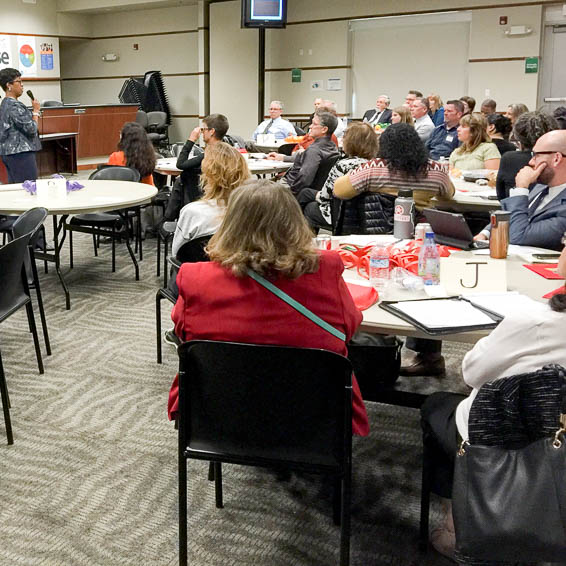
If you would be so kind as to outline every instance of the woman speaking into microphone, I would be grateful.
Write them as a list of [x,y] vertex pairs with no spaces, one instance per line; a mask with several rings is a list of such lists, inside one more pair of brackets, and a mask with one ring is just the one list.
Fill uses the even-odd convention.
[[41,148],[38,133],[38,125],[40,102],[34,99],[29,90],[28,94],[32,99],[32,112],[18,99],[24,92],[21,74],[18,70],[11,68],[5,68],[0,71],[0,85],[6,94],[0,105],[0,155],[7,170],[9,183],[20,183],[26,180],[36,180],[38,175],[35,153]]

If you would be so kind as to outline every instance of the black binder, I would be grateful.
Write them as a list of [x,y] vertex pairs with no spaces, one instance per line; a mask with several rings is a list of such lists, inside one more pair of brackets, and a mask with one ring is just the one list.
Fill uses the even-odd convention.
[[[504,317],[499,314],[477,305],[464,297],[454,297],[448,297],[425,299],[417,299],[402,301],[384,301],[378,304],[383,309],[408,322],[420,330],[432,336],[439,336],[463,332],[494,329]],[[482,312],[492,319],[492,323],[469,325],[457,325],[445,327],[437,327],[431,328],[399,309],[396,305],[403,303],[408,303],[414,301],[464,301],[470,304],[476,309]]]

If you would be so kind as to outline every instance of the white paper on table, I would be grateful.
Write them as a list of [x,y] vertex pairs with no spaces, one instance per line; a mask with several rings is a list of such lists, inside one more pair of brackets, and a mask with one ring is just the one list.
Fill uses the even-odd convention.
[[359,246],[363,247],[367,246],[371,244],[379,243],[385,245],[389,245],[397,242],[399,238],[396,238],[392,235],[367,235],[353,234],[355,235],[342,236],[338,237],[341,244],[350,244]]
[[493,319],[478,309],[468,302],[459,300],[449,299],[441,299],[437,300],[421,300],[393,303],[397,309],[411,317],[427,328],[453,328],[484,325],[494,323]]
[[550,259],[546,260],[542,259],[537,259],[533,257],[533,254],[537,254],[560,253],[555,250],[551,250],[547,249],[529,246],[521,246],[512,244],[508,246],[508,255],[515,255],[519,257],[524,261],[528,263],[557,263],[559,258]]
[[503,293],[469,294],[465,298],[477,306],[484,308],[494,313],[504,317],[515,312],[523,312],[527,310],[531,311],[536,310],[543,310],[547,309],[546,304],[534,300],[525,295],[515,291]]

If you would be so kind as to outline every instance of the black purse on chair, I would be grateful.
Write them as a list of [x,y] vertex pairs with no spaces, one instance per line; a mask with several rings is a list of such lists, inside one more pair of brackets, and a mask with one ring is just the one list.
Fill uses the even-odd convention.
[[470,410],[470,440],[463,442],[456,458],[452,499],[458,553],[463,557],[502,561],[539,561],[561,562],[566,560],[566,369],[552,364],[536,372],[497,380],[483,385]]

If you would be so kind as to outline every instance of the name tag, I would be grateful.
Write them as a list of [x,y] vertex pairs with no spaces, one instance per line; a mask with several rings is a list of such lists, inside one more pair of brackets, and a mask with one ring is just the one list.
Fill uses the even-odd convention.
[[451,143],[453,141],[454,137],[453,135],[447,135],[446,137],[446,141],[449,143]]
[[448,294],[455,295],[488,292],[502,292],[507,291],[506,270],[506,261],[493,259],[488,256],[477,256],[464,258],[462,257],[452,256],[440,259],[440,281],[446,290]]

